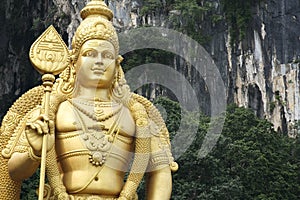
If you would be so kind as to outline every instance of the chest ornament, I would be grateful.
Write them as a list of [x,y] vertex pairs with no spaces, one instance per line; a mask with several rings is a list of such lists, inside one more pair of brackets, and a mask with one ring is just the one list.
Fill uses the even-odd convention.
[[113,141],[109,141],[109,136],[105,134],[94,131],[93,132],[89,132],[84,134],[82,137],[83,140],[86,146],[86,148],[90,151],[89,162],[96,166],[100,166],[104,164],[108,155],[109,151],[111,148],[113,144]]
[[[81,136],[82,140],[89,151],[89,162],[93,165],[98,167],[103,165],[109,156],[116,137],[119,133],[119,122],[122,115],[122,104],[117,104],[102,102],[97,102],[91,103],[81,102],[75,99],[69,101],[74,107],[78,118],[82,128],[83,132]],[[92,129],[88,129],[82,117],[81,116],[82,114],[88,117],[94,121],[96,126]],[[103,122],[106,121],[115,115],[117,119],[113,121],[109,128],[107,128],[99,122]],[[111,112],[104,112],[108,110],[111,110]]]

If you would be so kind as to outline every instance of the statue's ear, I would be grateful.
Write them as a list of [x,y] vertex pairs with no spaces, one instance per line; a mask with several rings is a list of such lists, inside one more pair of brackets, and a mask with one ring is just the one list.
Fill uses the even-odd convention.
[[32,63],[35,68],[42,74],[48,73],[56,75],[60,73],[67,67],[70,62],[70,54],[68,49],[65,43],[52,24],[51,26],[46,29],[42,34],[32,45],[30,49],[29,56]]
[[123,60],[124,58],[120,55],[119,54],[116,60],[117,64],[120,64]]

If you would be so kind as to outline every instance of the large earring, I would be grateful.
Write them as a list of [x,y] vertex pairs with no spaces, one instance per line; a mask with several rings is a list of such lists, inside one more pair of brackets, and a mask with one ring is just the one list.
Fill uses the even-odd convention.
[[119,54],[116,60],[117,64],[117,65],[121,65],[121,61],[122,62],[124,58],[120,55]]
[[75,69],[74,64],[70,63],[70,65],[59,75],[59,79],[57,80],[58,86],[57,88],[59,92],[63,93],[61,94],[69,95],[73,92],[74,88],[75,80],[76,76],[76,72]]
[[120,83],[119,70],[120,66],[117,62],[115,76],[114,78],[112,91],[113,95],[114,96],[118,98],[121,98],[122,97],[121,93],[122,93],[120,84],[118,83]]
[[112,91],[112,96],[115,101],[122,103],[125,105],[127,105],[129,101],[130,97],[130,89],[126,82],[123,70],[122,69],[120,63],[122,60],[123,59],[120,55],[119,57],[121,60],[119,60],[119,62],[117,58],[116,68],[116,72],[113,86]]

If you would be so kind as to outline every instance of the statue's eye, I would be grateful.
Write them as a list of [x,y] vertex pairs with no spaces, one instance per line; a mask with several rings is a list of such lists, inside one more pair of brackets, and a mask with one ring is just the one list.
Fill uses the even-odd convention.
[[103,57],[109,59],[114,59],[114,55],[110,52],[104,52]]
[[82,55],[82,56],[87,57],[96,57],[97,56],[97,52],[94,50],[87,50],[83,52]]

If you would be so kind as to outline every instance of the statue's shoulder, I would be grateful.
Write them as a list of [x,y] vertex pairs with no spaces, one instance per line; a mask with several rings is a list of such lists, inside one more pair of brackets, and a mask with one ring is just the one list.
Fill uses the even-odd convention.
[[10,157],[17,142],[24,128],[22,125],[25,117],[28,113],[41,104],[43,98],[44,92],[43,86],[38,86],[33,88],[25,93],[15,101],[13,105],[11,106],[6,114],[3,119],[0,131],[1,138],[0,139],[2,154],[3,156],[8,158]]
[[1,127],[1,135],[9,135],[9,131],[10,132],[15,129],[15,127],[26,114],[38,105],[40,105],[42,101],[44,93],[44,91],[43,86],[38,86],[31,89],[25,93],[15,101],[6,114],[3,119]]
[[137,103],[142,106],[144,107],[148,114],[149,119],[156,125],[160,127],[164,127],[165,129],[165,123],[162,117],[161,116],[160,112],[158,110],[151,101],[144,97],[138,94],[134,93],[131,94],[131,99],[130,103],[131,105]]
[[152,135],[157,137],[164,138],[165,141],[167,142],[166,145],[170,145],[169,140],[169,133],[167,129],[166,125],[159,111],[154,105],[151,101],[144,97],[140,95],[133,93],[132,92],[131,99],[131,105],[136,104],[143,107],[146,111],[149,119],[150,127],[150,131]]

